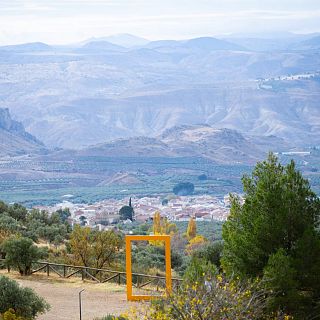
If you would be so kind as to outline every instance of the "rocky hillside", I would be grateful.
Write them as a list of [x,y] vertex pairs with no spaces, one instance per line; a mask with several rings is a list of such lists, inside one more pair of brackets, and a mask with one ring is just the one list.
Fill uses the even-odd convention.
[[208,125],[183,125],[181,126],[176,126],[167,130],[162,134],[154,138],[146,137],[136,137],[125,139],[120,139],[105,143],[95,145],[78,151],[72,150],[65,150],[51,154],[50,159],[66,160],[87,157],[141,157],[145,158],[160,157],[165,157],[169,159],[173,157],[203,157],[218,163],[227,163],[231,164],[240,163],[246,164],[253,163],[264,158],[268,151],[279,151],[288,150],[292,147],[279,138],[272,136],[265,137],[251,136],[245,136],[236,130],[228,129],[216,129]]
[[9,110],[5,108],[0,108],[0,156],[4,156],[8,155],[11,156],[27,154],[43,153],[47,152],[43,144],[33,136],[27,132],[25,130],[22,124],[12,119],[10,115]]

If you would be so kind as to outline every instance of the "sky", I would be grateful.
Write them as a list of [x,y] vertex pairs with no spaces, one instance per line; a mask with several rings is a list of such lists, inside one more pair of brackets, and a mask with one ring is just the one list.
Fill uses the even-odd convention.
[[307,33],[320,32],[320,0],[0,0],[0,45],[41,41],[50,44],[60,44],[75,43],[93,37],[101,37],[121,33],[131,33],[151,40],[168,39],[184,39],[202,36],[216,36],[237,33],[280,33],[284,32]]

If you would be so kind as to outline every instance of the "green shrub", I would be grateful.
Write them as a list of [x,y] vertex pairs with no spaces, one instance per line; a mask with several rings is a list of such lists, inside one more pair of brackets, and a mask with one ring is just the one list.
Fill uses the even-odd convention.
[[216,266],[209,261],[200,258],[194,257],[193,257],[190,262],[185,272],[184,277],[185,282],[192,283],[198,282],[202,280],[203,279],[205,275],[214,275],[218,273],[217,270]]
[[0,276],[0,314],[4,314],[6,312],[11,309],[15,310],[16,315],[28,319],[35,319],[38,315],[46,312],[50,307],[48,303],[42,298],[37,295],[32,289],[28,288],[20,287],[17,282],[8,278],[4,276]]
[[193,194],[194,190],[194,184],[189,182],[183,182],[179,183],[173,187],[173,192],[175,195],[184,196]]
[[219,268],[220,268],[220,260],[222,255],[223,247],[223,242],[221,241],[217,241],[213,243],[210,243],[193,252],[193,257],[196,257],[210,262]]

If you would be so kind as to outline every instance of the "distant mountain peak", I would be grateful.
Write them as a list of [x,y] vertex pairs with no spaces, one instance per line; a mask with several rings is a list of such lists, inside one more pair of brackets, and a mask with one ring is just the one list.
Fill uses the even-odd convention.
[[127,48],[129,48],[139,46],[143,46],[150,42],[149,40],[131,34],[125,33],[120,33],[122,34],[117,34],[105,37],[91,39],[90,41],[107,41],[112,44]]

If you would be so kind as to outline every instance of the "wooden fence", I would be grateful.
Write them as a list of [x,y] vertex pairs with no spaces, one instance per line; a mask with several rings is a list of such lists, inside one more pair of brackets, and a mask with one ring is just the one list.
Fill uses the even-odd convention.
[[[31,273],[43,273],[50,277],[50,274],[55,274],[62,278],[81,277],[82,280],[91,280],[100,283],[111,282],[119,285],[126,284],[126,272],[107,269],[103,269],[81,266],[53,263],[45,261],[38,261],[33,263],[33,267]],[[165,277],[136,273],[132,273],[133,286],[139,289],[147,289],[161,291],[165,289]],[[182,280],[178,278],[172,278],[172,284],[174,288],[178,287]],[[4,259],[0,259],[0,266],[5,267]]]

